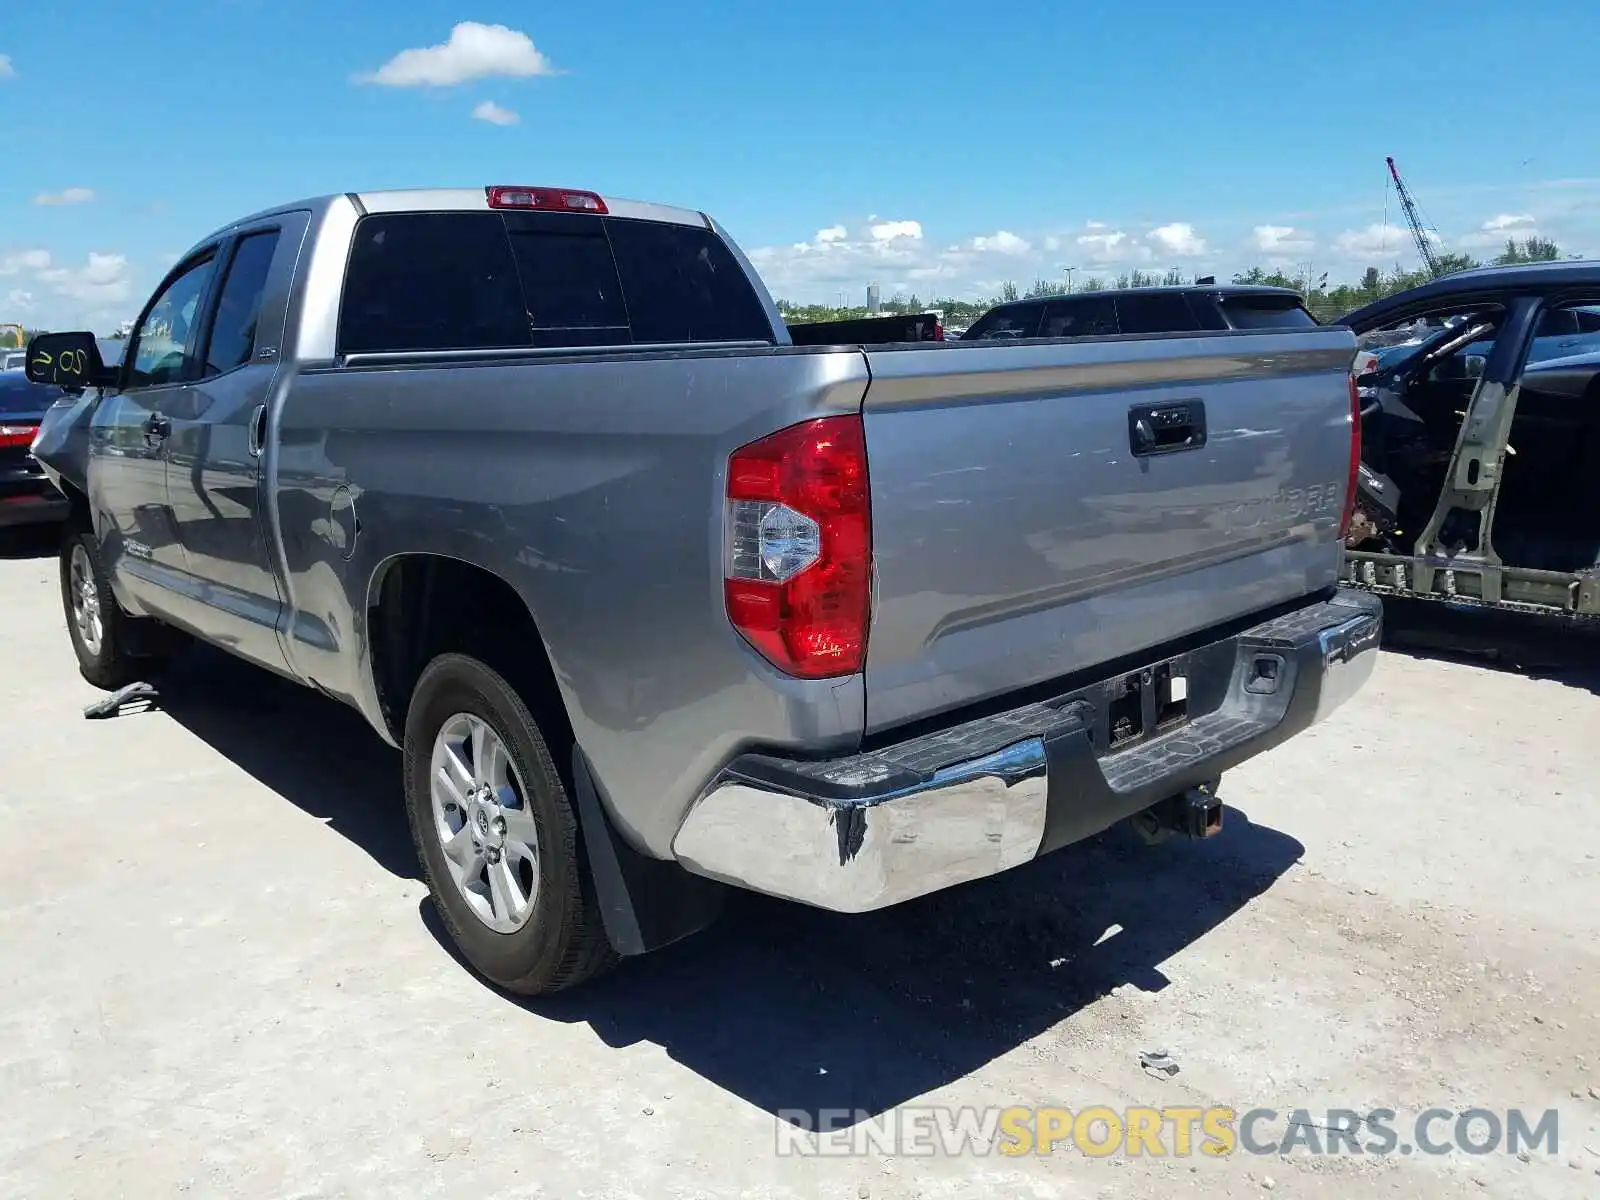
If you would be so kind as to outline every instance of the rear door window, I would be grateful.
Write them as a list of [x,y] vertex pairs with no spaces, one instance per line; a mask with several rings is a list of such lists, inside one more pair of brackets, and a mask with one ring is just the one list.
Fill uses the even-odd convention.
[[634,343],[697,343],[735,341],[773,341],[773,332],[769,318],[742,268],[724,243],[709,229],[658,222],[612,219],[607,225]]
[[1066,337],[1112,336],[1119,333],[1116,305],[1112,298],[1088,295],[1080,298],[1055,300],[1046,305],[1038,336],[1049,338]]
[[1117,299],[1117,310],[1121,332],[1125,334],[1151,334],[1195,331],[1197,325],[1183,293],[1169,292],[1144,295],[1124,295]]
[[1237,295],[1224,298],[1222,302],[1224,313],[1233,329],[1299,328],[1316,326],[1317,322],[1296,297]]
[[208,377],[228,372],[248,362],[254,353],[257,325],[268,276],[279,237],[277,230],[248,235],[240,240],[229,264],[204,354],[201,376]]
[[962,340],[1005,339],[1030,338],[1037,336],[1044,307],[1041,303],[1013,306],[992,311],[984,316],[963,336]]
[[505,225],[497,213],[380,213],[362,218],[356,230],[341,307],[339,349],[343,353],[478,349],[525,347],[531,344],[528,318]]
[[1186,298],[1197,329],[1207,331],[1225,331],[1230,327],[1222,314],[1217,296],[1209,293],[1196,293],[1190,292]]

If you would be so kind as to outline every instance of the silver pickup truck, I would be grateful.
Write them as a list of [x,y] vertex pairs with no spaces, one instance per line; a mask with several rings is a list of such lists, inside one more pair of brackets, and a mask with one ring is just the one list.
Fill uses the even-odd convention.
[[29,345],[29,377],[70,389],[42,426],[35,452],[72,504],[60,578],[71,640],[86,679],[107,690],[149,677],[190,636],[353,705],[403,756],[403,790],[420,864],[444,922],[470,965],[507,990],[547,993],[706,926],[732,884],[836,911],[866,911],[1008,869],[1131,818],[1149,838],[1219,829],[1221,773],[1297,733],[1345,701],[1371,674],[1382,622],[1377,600],[1336,587],[1353,492],[1352,333],[1337,327],[977,343],[797,346],[742,252],[705,214],[562,189],[491,187],[338,195],[264,211],[214,233],[181,259],[142,310],[120,366],[105,367],[89,334],[42,335]]

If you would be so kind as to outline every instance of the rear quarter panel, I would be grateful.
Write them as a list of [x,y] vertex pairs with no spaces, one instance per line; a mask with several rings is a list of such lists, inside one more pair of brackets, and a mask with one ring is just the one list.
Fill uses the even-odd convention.
[[748,648],[726,621],[722,591],[722,502],[727,455],[738,446],[797,420],[859,408],[868,377],[859,351],[743,350],[443,364],[313,370],[296,376],[271,413],[267,469],[277,507],[288,599],[286,649],[293,669],[324,690],[354,703],[382,728],[373,682],[366,618],[386,565],[406,553],[437,554],[479,565],[511,583],[538,623],[575,731],[624,835],[647,852],[669,857],[671,837],[704,781],[727,757],[752,744],[848,751],[859,742],[863,713],[862,678],[803,682],[780,676]]

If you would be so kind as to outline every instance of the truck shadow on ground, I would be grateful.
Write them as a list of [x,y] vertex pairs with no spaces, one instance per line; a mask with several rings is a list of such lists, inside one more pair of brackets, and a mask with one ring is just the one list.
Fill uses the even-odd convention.
[[[1150,849],[1123,827],[997,877],[861,916],[835,915],[744,893],[731,894],[722,922],[701,935],[621,966],[614,975],[573,993],[531,1001],[506,996],[508,1002],[546,1018],[589,1025],[609,1046],[654,1043],[688,1069],[778,1118],[804,1124],[826,1109],[872,1117],[964,1077],[1077,1014],[1121,985],[1157,992],[1172,984],[1160,965],[1219,925],[1272,885],[1304,852],[1299,842],[1229,809],[1223,835],[1203,843],[1176,841]],[[1121,1022],[1122,1044],[1112,1051],[1137,1070],[1142,1031]],[[424,920],[449,949],[430,902],[424,901]]]
[[[1124,827],[1003,875],[875,913],[850,918],[732,891],[722,921],[704,933],[639,959],[574,992],[532,1001],[504,994],[511,1038],[520,1019],[587,1024],[609,1046],[655,1043],[685,1068],[777,1117],[835,1109],[873,1116],[964,1077],[1083,1010],[1121,985],[1157,992],[1170,984],[1160,965],[1222,923],[1271,886],[1304,853],[1301,843],[1230,808],[1221,837],[1146,847]],[[376,737],[356,713],[318,695],[202,648],[187,656],[161,681],[162,706],[174,719],[266,785],[369,853],[383,868],[406,878],[417,874],[400,798],[400,756]],[[457,958],[430,901],[423,900],[419,915],[445,952]],[[1117,1050],[1136,1069],[1139,1027],[1130,1022]]]
[[1600,619],[1573,625],[1555,625],[1520,614],[1489,611],[1457,612],[1436,603],[1390,599],[1386,600],[1384,648],[1414,658],[1464,663],[1559,683],[1600,696]]
[[19,526],[12,528],[0,528],[0,560],[16,560],[54,558],[58,553],[62,535],[60,526],[53,524]]

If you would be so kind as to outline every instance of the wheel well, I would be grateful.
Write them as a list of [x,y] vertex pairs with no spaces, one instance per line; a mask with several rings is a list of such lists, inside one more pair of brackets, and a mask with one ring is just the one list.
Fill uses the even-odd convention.
[[481,567],[441,555],[406,555],[394,561],[384,574],[367,616],[374,676],[385,722],[397,742],[401,741],[411,695],[425,666],[440,653],[470,653],[500,672],[514,686],[538,723],[562,775],[570,769],[571,727],[540,632],[524,600],[506,580]]

